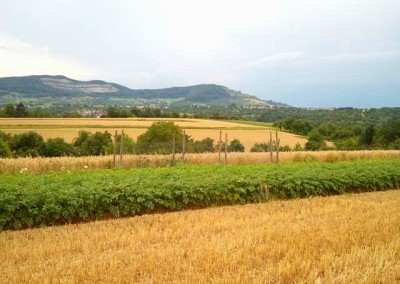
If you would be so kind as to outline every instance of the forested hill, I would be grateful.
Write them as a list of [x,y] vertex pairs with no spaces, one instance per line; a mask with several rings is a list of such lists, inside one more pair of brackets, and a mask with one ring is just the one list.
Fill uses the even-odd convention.
[[201,105],[205,106],[217,105],[226,106],[234,104],[240,106],[262,106],[273,105],[274,102],[261,100],[256,97],[218,85],[212,84],[206,84],[184,87],[176,87],[161,89],[153,89],[133,90],[121,85],[98,80],[90,81],[80,81],[71,79],[64,76],[52,76],[45,75],[41,76],[33,76],[0,78],[0,103],[11,102],[13,98],[23,102],[26,99],[31,102],[35,100],[52,100],[52,103],[66,101],[74,103],[84,102],[88,104],[115,105],[148,105],[160,107],[165,106]]

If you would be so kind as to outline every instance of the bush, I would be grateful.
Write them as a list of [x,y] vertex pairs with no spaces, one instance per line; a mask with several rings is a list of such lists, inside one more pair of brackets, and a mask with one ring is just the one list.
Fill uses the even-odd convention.
[[194,141],[193,146],[193,151],[196,153],[203,153],[207,152],[212,153],[210,152],[215,152],[216,150],[214,146],[214,139],[208,138],[206,138],[200,141]]
[[18,134],[13,137],[12,148],[16,156],[20,156],[25,157],[29,156],[32,157],[37,157],[42,155],[45,145],[43,137],[37,133],[30,130],[29,132]]
[[253,147],[250,150],[250,152],[268,152],[270,151],[269,147],[269,143],[255,143]]
[[0,140],[0,158],[7,158],[11,157],[11,150],[7,143],[5,142],[1,139]]
[[69,156],[73,156],[75,153],[74,149],[72,145],[66,142],[65,142],[63,138],[49,138],[46,143],[43,151],[43,155],[47,157],[56,157]]
[[75,146],[77,154],[81,156],[90,156],[95,155],[93,156],[104,155],[106,152],[106,146],[112,143],[111,134],[106,131],[104,133],[98,132],[93,134],[85,131],[80,131],[78,137],[74,141],[73,145]]
[[[123,144],[123,153],[126,154],[134,154],[136,151],[136,147],[135,143],[131,137],[124,133]],[[116,153],[120,153],[121,142],[122,134],[118,134],[116,138],[115,137],[116,146],[115,144],[116,149]],[[113,154],[114,150],[114,146],[113,142],[109,142],[106,148],[106,153],[109,154]]]
[[[182,129],[177,125],[173,122],[154,122],[148,129],[144,134],[140,135],[137,139],[136,145],[136,149],[139,154],[171,154],[173,149],[173,136],[175,135],[175,147],[176,152],[182,152],[182,142],[183,136]],[[189,138],[186,134],[185,138],[188,143]]]
[[238,139],[235,139],[231,141],[229,146],[228,147],[228,152],[244,152],[245,148],[240,142]]

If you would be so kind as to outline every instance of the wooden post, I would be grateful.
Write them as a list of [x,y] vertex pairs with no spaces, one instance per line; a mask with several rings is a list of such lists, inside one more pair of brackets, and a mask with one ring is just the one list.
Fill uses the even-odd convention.
[[172,152],[173,156],[172,157],[173,161],[172,162],[174,166],[175,164],[175,160],[176,146],[176,142],[175,131],[173,131],[173,139]]
[[225,165],[227,162],[227,152],[228,144],[227,146],[228,140],[228,135],[226,132],[225,139]]
[[219,152],[218,156],[219,162],[221,162],[221,158],[222,144],[222,130],[220,130],[219,143],[219,145],[218,154]]
[[268,202],[269,198],[269,189],[268,185],[265,185],[264,190],[265,188],[265,201]]
[[115,132],[113,147],[113,165],[115,169],[116,166],[116,154],[117,138],[117,129]]
[[183,136],[182,151],[182,159],[184,164],[185,162],[185,152],[186,148],[185,150],[186,144],[186,139],[185,130],[183,130]]
[[280,140],[278,136],[278,132],[276,129],[276,163],[279,163],[279,154]]
[[123,148],[124,144],[123,146],[124,138],[124,131],[123,129],[121,133],[120,148],[120,165],[122,168],[123,164]]
[[273,163],[273,143],[272,136],[272,132],[270,132],[270,140],[269,144],[270,158],[271,163]]

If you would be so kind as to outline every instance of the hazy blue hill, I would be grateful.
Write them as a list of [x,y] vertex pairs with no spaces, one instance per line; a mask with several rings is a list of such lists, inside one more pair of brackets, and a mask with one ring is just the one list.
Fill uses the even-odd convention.
[[134,90],[118,84],[98,80],[88,81],[82,81],[74,80],[64,76],[34,75],[36,76],[12,77],[0,78],[0,102],[4,103],[4,99],[16,97],[21,100],[24,98],[50,98],[57,102],[61,99],[85,97],[85,103],[90,103],[90,97],[98,104],[100,100],[105,104],[111,104],[121,102],[126,105],[130,104],[141,105],[190,105],[194,104],[205,105],[229,105],[234,104],[240,106],[265,106],[272,103],[261,100],[256,97],[236,91],[230,89],[226,87],[213,84],[205,84],[193,86],[158,89],[150,89]]

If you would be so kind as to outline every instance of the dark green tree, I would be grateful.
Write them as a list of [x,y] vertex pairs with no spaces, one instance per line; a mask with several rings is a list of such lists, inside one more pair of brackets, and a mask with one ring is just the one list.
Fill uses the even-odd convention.
[[360,137],[360,144],[363,145],[367,146],[367,147],[372,145],[375,133],[375,129],[373,125],[369,125],[371,126],[366,127],[364,131]]
[[196,153],[203,153],[207,152],[212,153],[210,152],[215,152],[216,150],[214,146],[214,139],[209,138],[205,138],[199,141],[194,141],[193,147],[193,151]]
[[24,105],[22,102],[21,102],[16,105],[15,112],[14,116],[17,117],[24,117],[28,116],[28,114]]
[[12,103],[8,103],[4,108],[4,113],[6,117],[13,117],[15,114],[15,109],[13,104]]
[[113,106],[110,106],[107,110],[107,117],[115,118],[122,117],[122,118],[131,117],[132,115],[130,111],[130,110]]
[[233,139],[235,140],[232,140],[228,146],[228,152],[244,152],[245,148],[238,139]]
[[0,158],[7,158],[11,157],[12,153],[11,154],[11,150],[9,146],[6,142],[1,139],[0,140]]
[[74,140],[73,144],[75,148],[75,152],[80,156],[105,155],[108,144],[112,143],[111,134],[107,132],[101,133],[102,132],[97,132],[93,134],[86,131],[80,131],[78,137]]
[[106,132],[103,133],[99,132],[95,132],[94,134],[90,134],[88,138],[83,144],[81,147],[80,152],[82,156],[92,156],[105,155],[106,153],[106,148],[108,144],[112,143],[111,134],[106,131]]
[[[182,129],[177,125],[173,122],[154,122],[148,129],[145,133],[141,135],[137,138],[136,147],[138,154],[168,154],[172,153],[173,146],[173,137],[175,134],[175,140],[176,152],[182,151],[182,142],[183,136]],[[188,143],[189,138],[186,134],[185,138]]]
[[269,143],[255,143],[253,147],[250,150],[250,152],[266,152],[270,151],[269,148]]
[[8,144],[9,145],[11,145],[13,141],[13,135],[9,133],[4,132],[0,130],[0,140],[2,140]]
[[49,138],[46,143],[43,151],[43,155],[47,157],[54,157],[71,156],[75,155],[74,147],[70,144],[64,141],[64,140],[65,139],[57,137],[59,138]]
[[381,130],[381,133],[383,137],[384,141],[385,144],[388,145],[400,138],[400,120],[396,120],[396,121],[391,122],[383,126]]
[[78,135],[79,136],[75,138],[73,142],[73,146],[75,147],[75,151],[77,155],[82,155],[82,148],[84,144],[90,136],[90,133],[86,131],[79,131]]
[[12,149],[16,156],[27,157],[29,156],[34,157],[42,156],[45,144],[42,136],[35,132],[30,131],[24,133],[15,135],[13,138]]
[[[136,147],[135,143],[131,137],[130,137],[125,133],[124,132],[123,147],[123,153],[126,154],[134,154],[136,151]],[[121,143],[122,134],[118,134],[116,138],[115,136],[114,138],[116,142],[116,153],[120,153],[120,149]],[[111,142],[107,145],[106,149],[106,153],[109,154],[113,154],[114,150],[114,146],[113,142]]]
[[305,145],[305,150],[316,151],[325,149],[326,147],[327,146],[323,136],[316,130],[314,130],[310,132],[308,140]]

